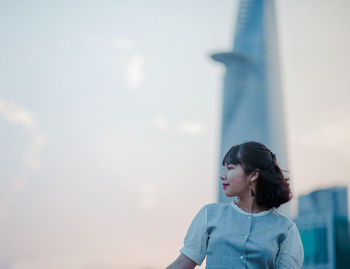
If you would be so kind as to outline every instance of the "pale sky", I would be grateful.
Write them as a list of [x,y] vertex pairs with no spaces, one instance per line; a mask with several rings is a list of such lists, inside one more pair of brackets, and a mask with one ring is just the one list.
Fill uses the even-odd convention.
[[[231,50],[238,0],[149,1],[1,1],[0,9],[0,136],[2,177],[0,183],[0,269],[162,269],[179,254],[188,225],[202,205],[216,201],[221,93],[224,68],[209,59],[210,53]],[[346,0],[278,0],[277,7],[282,77],[286,117],[289,165],[295,197],[319,188],[334,186],[350,186],[347,168],[350,163],[350,53],[349,18],[350,2]]]

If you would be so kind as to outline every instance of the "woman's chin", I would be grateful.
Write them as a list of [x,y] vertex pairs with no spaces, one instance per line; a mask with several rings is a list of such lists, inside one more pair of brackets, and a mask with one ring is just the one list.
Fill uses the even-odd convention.
[[225,196],[227,197],[231,197],[236,196],[234,194],[224,191]]

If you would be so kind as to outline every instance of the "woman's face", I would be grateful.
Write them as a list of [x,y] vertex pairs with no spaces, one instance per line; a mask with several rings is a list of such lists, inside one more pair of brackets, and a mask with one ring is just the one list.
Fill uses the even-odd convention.
[[237,164],[238,165],[230,164],[225,164],[223,171],[221,174],[220,178],[222,181],[222,185],[225,195],[229,197],[235,196],[239,196],[241,197],[248,193],[249,195],[249,182],[245,173],[241,165]]

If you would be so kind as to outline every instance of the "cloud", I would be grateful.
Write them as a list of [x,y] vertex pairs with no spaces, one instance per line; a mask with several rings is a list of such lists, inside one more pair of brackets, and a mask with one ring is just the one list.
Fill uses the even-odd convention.
[[139,53],[134,53],[131,58],[131,59],[127,65],[125,72],[126,82],[127,80],[127,85],[130,90],[136,90],[139,86],[144,80],[145,75],[144,74],[143,67],[144,61],[142,55],[138,54]]
[[133,49],[134,45],[132,41],[124,37],[116,37],[111,39],[98,36],[92,36],[85,40],[86,45],[91,48],[106,49],[106,48],[110,49],[111,47],[120,50],[126,51],[130,57],[130,58],[125,67],[124,72],[124,76],[127,84],[127,88],[131,91],[136,91],[145,78],[145,74],[143,66],[144,66],[144,57],[139,53]]
[[187,121],[189,122],[184,122],[179,125],[179,131],[184,134],[193,135],[197,135],[202,133],[202,124],[198,122],[192,121]]
[[112,47],[117,48],[115,49],[120,49],[124,50],[129,51],[132,49],[133,45],[132,41],[123,37],[117,37],[112,39]]
[[[127,64],[125,71],[125,76],[128,88],[133,91],[137,89],[144,80],[144,76],[145,77],[143,68],[144,62],[143,56],[139,53],[135,52],[131,55],[131,58]],[[133,42],[130,40],[124,37],[117,37],[112,39],[111,43],[113,48],[120,49],[126,51],[132,51],[133,46]]]
[[158,115],[160,116],[156,116],[154,120],[154,125],[161,130],[166,131],[170,131],[171,129],[170,123],[168,121],[165,116],[164,116]]
[[10,122],[19,124],[32,131],[36,129],[36,124],[34,119],[30,113],[18,105],[14,103],[6,102],[0,99],[0,112],[6,120],[10,121]]
[[203,131],[203,124],[197,121],[185,121],[178,124],[171,124],[165,116],[161,115],[154,117],[154,126],[163,131],[168,132],[183,134],[193,136],[200,135]]
[[117,37],[110,39],[98,36],[93,36],[85,40],[85,42],[88,47],[95,48],[113,48],[125,51],[131,56],[125,67],[124,76],[127,84],[127,88],[132,91],[135,91],[145,79],[145,75],[143,67],[144,65],[144,57],[139,53],[133,50],[134,45],[132,41],[124,37]]
[[[38,123],[34,116],[27,110],[21,106],[13,102],[6,101],[0,98],[0,115],[7,121],[21,126],[32,136],[32,140],[25,151],[23,158],[26,167],[32,170],[38,169],[41,165],[42,156],[43,149],[47,141],[46,134],[42,132]],[[8,213],[10,204],[15,198],[15,194],[23,190],[27,184],[27,178],[26,171],[21,169],[18,176],[11,182],[9,186],[4,189],[5,193],[2,193],[2,204],[0,208],[0,224],[5,219]]]
[[23,127],[33,136],[33,140],[26,150],[24,157],[24,161],[26,165],[30,168],[35,169],[40,167],[41,163],[41,154],[47,140],[46,136],[41,130],[39,125],[37,121],[31,113],[27,110],[16,103],[10,102],[0,99],[0,115],[2,115],[4,119],[12,123],[17,124]]

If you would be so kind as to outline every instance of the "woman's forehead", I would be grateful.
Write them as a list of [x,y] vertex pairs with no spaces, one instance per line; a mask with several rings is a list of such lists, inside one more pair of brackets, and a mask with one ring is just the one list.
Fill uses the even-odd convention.
[[222,165],[224,166],[231,165],[240,165],[240,163],[238,159],[233,159],[229,160],[225,160]]

